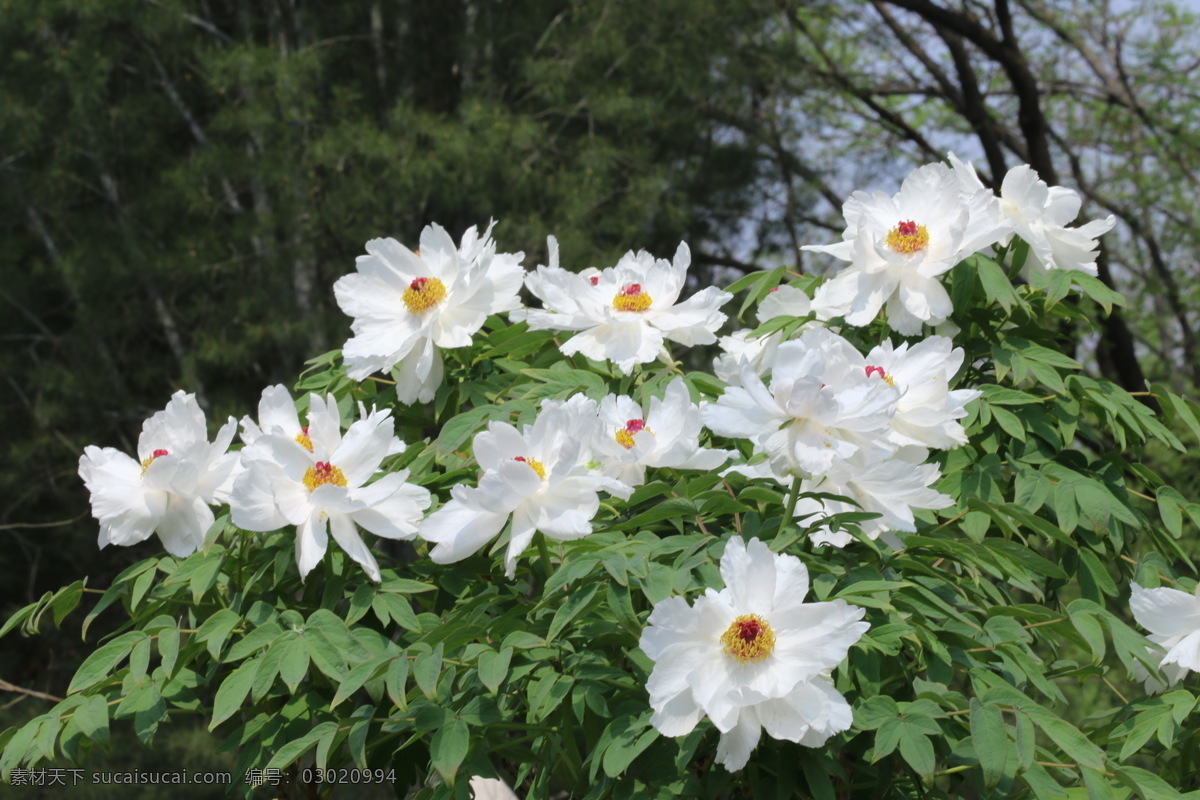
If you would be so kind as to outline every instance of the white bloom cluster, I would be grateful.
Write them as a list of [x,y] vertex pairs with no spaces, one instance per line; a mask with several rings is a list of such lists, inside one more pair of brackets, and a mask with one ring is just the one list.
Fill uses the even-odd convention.
[[558,540],[578,539],[591,533],[601,491],[627,500],[634,486],[643,482],[646,468],[713,469],[727,459],[728,452],[701,448],[698,439],[701,427],[698,407],[692,404],[682,378],[668,384],[664,399],[651,398],[648,412],[627,396],[608,395],[598,404],[580,393],[563,402],[545,401],[533,424],[520,431],[508,423],[494,421],[473,439],[473,453],[483,472],[476,487],[453,486],[452,499],[420,525],[420,536],[436,545],[429,554],[436,563],[452,563],[475,553],[512,521],[505,561],[507,576],[514,577],[517,557],[529,546],[536,531]]
[[439,225],[430,225],[421,233],[419,250],[414,253],[393,239],[375,239],[365,245],[369,255],[357,257],[357,272],[340,278],[334,285],[335,298],[343,312],[354,318],[352,329],[355,334],[342,348],[349,378],[362,380],[374,372],[391,370],[398,364],[395,376],[398,400],[403,403],[429,402],[442,382],[443,367],[440,349],[466,347],[490,314],[516,309],[524,271],[519,264],[525,254],[496,253],[490,225],[481,238],[473,226],[464,235],[459,247]]
[[690,249],[681,242],[672,262],[656,259],[645,251],[626,253],[613,268],[572,273],[559,267],[557,241],[549,238],[549,266],[540,266],[526,278],[526,285],[543,303],[544,309],[520,309],[511,319],[527,321],[531,329],[579,331],[560,347],[565,355],[580,353],[594,360],[612,360],[621,372],[629,374],[635,365],[652,361],[663,352],[666,339],[688,346],[716,342],[715,330],[727,319],[718,309],[733,296],[714,287],[707,287],[683,302],[677,302],[683,288],[690,263]]
[[[494,420],[471,440],[479,480],[451,487],[449,501],[427,516],[433,497],[403,470],[387,472],[384,460],[405,450],[389,410],[365,409],[345,427],[336,397],[309,395],[305,425],[287,388],[275,385],[262,392],[257,419],[244,418],[241,452],[227,453],[238,424],[231,417],[210,444],[196,397],[180,392],[144,425],[136,459],[109,448],[87,447],[79,466],[100,526],[100,545],[139,543],[157,532],[169,554],[185,556],[204,546],[217,504],[229,503],[232,522],[245,531],[265,532],[294,527],[298,574],[305,579],[325,556],[329,537],[374,580],[381,581],[381,569],[359,529],[390,539],[424,539],[432,561],[443,565],[470,557],[506,530],[504,565],[508,578],[537,533],[563,542],[591,535],[603,493],[627,500],[652,468],[713,471],[737,452],[701,447],[702,425],[720,436],[749,439],[766,463],[729,469],[795,485],[795,516],[818,521],[811,541],[843,548],[853,537],[820,523],[832,514],[860,509],[879,515],[861,527],[873,539],[916,530],[914,510],[946,508],[953,500],[932,488],[941,475],[928,452],[967,443],[961,420],[981,392],[949,386],[965,356],[945,335],[897,344],[887,339],[865,354],[823,323],[840,316],[850,325],[867,325],[884,309],[891,329],[908,336],[945,321],[953,309],[939,278],[965,257],[1019,236],[1030,245],[1032,268],[1095,271],[1095,237],[1112,227],[1111,220],[1066,228],[1080,208],[1077,195],[1047,186],[1027,167],[1009,172],[999,198],[982,186],[972,168],[950,155],[951,166],[929,165],[912,172],[896,195],[856,193],[846,202],[843,242],[809,247],[851,263],[810,297],[797,287],[782,285],[763,298],[757,318],[816,316],[790,341],[779,332],[757,339],[744,329],[724,338],[714,371],[728,386],[716,402],[697,405],[685,376],[594,399],[578,393],[564,401],[545,400],[529,426]],[[710,286],[681,301],[691,254],[682,242],[671,262],[630,251],[611,267],[572,273],[560,268],[557,241],[549,239],[549,264],[525,275],[521,254],[497,253],[490,231],[468,230],[458,246],[442,228],[431,224],[414,252],[391,239],[376,239],[334,288],[338,304],[354,321],[342,355],[351,380],[392,370],[400,403],[430,402],[443,382],[442,349],[467,347],[490,315],[506,312],[532,329],[574,332],[559,349],[614,364],[625,375],[666,353],[666,343],[711,344],[727,316],[719,310],[732,295]],[[655,665],[647,683],[654,727],[667,736],[687,735],[706,715],[722,735],[716,757],[729,771],[744,767],[765,728],[769,735],[815,748],[851,726],[852,712],[830,677],[868,627],[862,610],[843,601],[804,603],[810,579],[800,559],[733,537],[719,562],[725,589],[709,589],[692,604],[676,596],[655,605],[639,644]],[[1133,588],[1133,615],[1148,629],[1170,680],[1200,667],[1200,597],[1170,590]],[[517,295],[523,284],[543,302],[540,309],[521,308]]]
[[670,597],[655,606],[638,645],[655,663],[646,685],[654,712],[650,723],[666,736],[682,736],[691,732],[702,717],[707,716],[722,734],[716,759],[732,772],[743,768],[765,728],[770,736],[816,748],[852,724],[852,710],[829,676],[870,625],[862,621],[864,610],[842,601],[804,603],[809,586],[808,570],[796,556],[774,554],[763,542],[752,538],[747,546],[737,537],[729,539],[719,565],[725,589],[710,589],[691,606],[682,597]]
[[802,249],[830,254],[851,264],[818,289],[812,305],[821,319],[843,316],[848,324],[859,326],[870,324],[886,306],[888,325],[901,335],[917,335],[923,326],[943,323],[952,311],[951,300],[938,278],[968,256],[994,244],[1007,233],[1007,225],[1001,221],[996,198],[985,187],[967,187],[954,169],[941,164],[928,164],[910,173],[894,197],[881,192],[854,192],[842,207],[847,226],[842,241],[831,245],[811,245]]
[[1015,234],[1029,244],[1031,256],[1025,269],[1071,269],[1096,274],[1096,237],[1113,228],[1115,217],[1090,222],[1078,228],[1067,228],[1082,207],[1078,193],[1063,187],[1048,187],[1027,164],[1015,167],[1004,177],[999,198],[983,185],[972,167],[949,154],[950,166],[935,163],[923,166],[908,175],[897,194],[854,192],[842,207],[846,225],[841,242],[829,245],[810,245],[801,249],[829,254],[850,264],[817,289],[812,308],[820,320],[841,317],[852,326],[871,324],[884,308],[890,328],[903,335],[918,335],[924,325],[935,326],[945,322],[954,308],[939,278],[966,257],[999,244],[1007,244]]
[[[772,360],[759,362],[758,369],[769,374],[769,387],[749,359],[743,359],[738,382],[702,412],[704,424],[719,435],[752,439],[756,450],[769,456],[769,468],[749,471],[754,476],[770,476],[782,482],[790,475],[801,478],[800,492],[848,496],[863,510],[883,515],[863,525],[863,531],[873,539],[893,531],[915,531],[914,509],[941,509],[953,504],[950,498],[929,487],[941,476],[937,466],[925,463],[929,448],[950,448],[966,443],[965,433],[958,420],[967,414],[966,404],[980,395],[976,390],[950,390],[949,381],[961,365],[964,354],[945,337],[933,336],[915,345],[882,343],[864,357],[848,341],[825,328],[805,330],[798,339],[777,345]],[[806,497],[796,504],[796,515],[804,517],[856,510],[844,502]],[[849,534],[821,528],[810,535],[815,543],[845,546],[853,539]]]
[[351,425],[343,437],[339,410],[333,397],[309,396],[308,426],[301,426],[291,397],[283,386],[265,389],[259,408],[259,425],[244,419],[246,447],[242,451],[243,473],[235,480],[230,502],[233,522],[247,531],[273,531],[289,525],[296,527],[296,558],[302,579],[324,558],[330,532],[339,546],[377,582],[382,577],[376,560],[359,535],[356,524],[379,536],[394,539],[413,539],[417,524],[432,501],[428,490],[407,482],[407,470],[388,473],[367,484],[379,471],[384,457],[404,451],[404,444],[394,436],[390,411],[361,410],[362,418]]
[[[1166,587],[1147,589],[1133,583],[1130,608],[1137,623],[1151,632],[1147,638],[1155,645],[1147,650],[1153,657],[1161,657],[1160,667],[1170,686],[1176,684],[1191,671],[1200,672],[1200,586],[1192,593]],[[1143,680],[1146,691],[1151,693],[1163,691],[1166,687],[1142,670],[1136,677]],[[1135,663],[1135,673],[1140,665]]]
[[136,459],[112,448],[86,447],[79,463],[79,473],[90,492],[93,515],[100,522],[99,545],[134,545],[157,533],[168,554],[185,557],[203,546],[206,534],[216,519],[209,505],[225,503],[238,463],[237,455],[227,453],[238,423],[231,417],[210,444],[207,438],[206,419],[193,394],[175,392],[165,409],[146,420],[138,443]]
[[508,423],[494,421],[473,439],[474,458],[484,471],[475,489],[461,484],[452,488],[452,499],[422,523],[419,535],[436,545],[429,554],[435,563],[453,563],[474,553],[499,533],[511,517],[512,524],[505,560],[507,576],[514,577],[516,558],[529,546],[536,531],[560,540],[580,539],[592,532],[591,520],[598,511],[601,490],[627,499],[632,488],[616,480],[589,471],[590,441],[596,418],[595,402],[582,395],[575,395],[565,402],[545,401],[534,423],[520,431]]

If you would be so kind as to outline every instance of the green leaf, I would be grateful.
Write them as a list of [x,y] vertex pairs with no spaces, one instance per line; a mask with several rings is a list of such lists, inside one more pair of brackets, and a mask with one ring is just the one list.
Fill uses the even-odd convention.
[[993,704],[983,705],[973,697],[970,702],[970,728],[975,751],[979,759],[985,785],[989,790],[995,788],[1003,777],[1010,747],[1007,731],[1000,708]]
[[559,607],[552,618],[546,638],[547,643],[551,641],[582,611],[593,601],[601,586],[597,583],[592,583],[581,591],[577,589],[573,591],[566,601]]
[[334,708],[360,689],[368,682],[382,674],[393,657],[389,656],[383,656],[374,660],[353,667],[341,682],[330,703],[330,709]]
[[80,731],[90,740],[101,743],[108,743],[110,734],[109,723],[109,705],[103,696],[96,695],[74,709],[74,720]]
[[440,642],[433,651],[419,655],[415,659],[412,670],[415,681],[423,693],[433,702],[437,702],[437,682],[441,675],[443,646]]
[[178,657],[180,641],[180,633],[177,627],[172,626],[161,629],[157,635],[158,650],[160,655],[163,670],[168,676],[172,675]]
[[289,742],[277,751],[266,766],[267,770],[286,767],[294,762],[324,737],[338,730],[337,722],[327,721],[318,725],[297,739]]
[[406,652],[399,657],[392,659],[388,665],[385,675],[385,688],[389,697],[397,708],[402,712],[407,711],[408,707],[405,689],[409,670],[409,663]]
[[1156,500],[1159,512],[1164,525],[1175,538],[1180,538],[1183,532],[1181,507],[1186,506],[1187,501],[1175,490],[1170,487],[1164,486],[1157,491]]
[[503,682],[507,675],[513,652],[512,647],[504,647],[498,652],[489,649],[481,652],[478,658],[478,673],[481,681],[491,692],[495,693]]
[[284,682],[293,693],[308,670],[309,662],[309,652],[302,638],[304,634],[298,635],[289,632],[277,643],[271,649],[279,648],[281,651],[278,657],[279,661],[279,673]]
[[1018,300],[1017,296],[1009,279],[1002,269],[993,261],[981,256],[972,256],[965,260],[974,267],[988,298],[998,303],[1008,312]]
[[619,737],[605,750],[602,765],[606,775],[614,778],[620,776],[636,758],[644,752],[660,735],[658,731],[653,728],[645,729],[634,741],[629,741],[627,737],[636,729],[631,728]]
[[455,719],[435,733],[430,746],[430,755],[433,766],[448,784],[452,786],[459,767],[467,755],[470,745],[470,734],[468,725],[461,719]]
[[1112,788],[1104,776],[1103,772],[1085,768],[1080,771],[1087,794],[1088,800],[1116,800]]
[[936,765],[934,752],[932,744],[928,736],[918,733],[911,725],[902,725],[900,729],[899,743],[899,751],[904,760],[927,781],[931,779]]
[[202,623],[196,633],[196,640],[200,642],[206,642],[208,651],[214,660],[220,660],[220,651],[229,634],[242,620],[241,616],[227,608],[222,608],[216,612]]
[[222,722],[240,710],[249,692],[259,665],[259,659],[253,659],[236,668],[221,684],[216,693],[213,703],[213,716],[208,728],[211,732]]
[[1030,704],[1022,708],[1040,729],[1071,758],[1081,765],[1096,770],[1104,770],[1105,760],[1103,752],[1074,726],[1040,706]]
[[1093,664],[1101,664],[1107,648],[1102,625],[1093,614],[1080,612],[1071,614],[1070,619],[1073,626],[1087,642],[1092,654]]
[[112,640],[95,651],[80,665],[67,690],[68,694],[88,688],[108,678],[117,665],[127,656],[136,643],[147,638],[147,634],[141,631],[130,631]]
[[[60,626],[62,621],[78,604],[83,596],[86,579],[80,579],[56,592],[50,602],[52,608],[55,625]],[[0,637],[4,632],[0,631]]]
[[990,408],[993,417],[1002,429],[1018,440],[1024,442],[1025,440],[1025,430],[1017,416],[1011,412],[1002,407],[997,405]]
[[339,682],[345,677],[348,667],[340,649],[334,646],[322,630],[310,627],[306,627],[302,640],[312,664],[322,673],[335,681]]

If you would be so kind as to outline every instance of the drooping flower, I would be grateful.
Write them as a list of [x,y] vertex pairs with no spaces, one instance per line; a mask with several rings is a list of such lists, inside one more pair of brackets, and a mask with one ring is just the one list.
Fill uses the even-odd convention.
[[100,523],[99,546],[136,544],[157,533],[168,553],[182,558],[200,549],[215,518],[210,505],[224,503],[238,465],[238,454],[227,452],[238,423],[231,417],[218,432],[212,444],[208,441],[205,415],[193,395],[178,390],[165,408],[145,421],[137,449],[137,460],[115,449],[88,446],[79,463],[79,473],[91,493],[92,514]]
[[805,332],[797,339],[782,344],[778,349],[768,389],[747,363],[743,361],[740,386],[730,386],[716,403],[707,404],[701,412],[704,424],[719,435],[752,439],[758,449],[768,455],[775,473],[811,476],[828,473],[836,459],[844,460],[863,450],[864,463],[884,458],[897,448],[886,437],[901,392],[885,381],[872,379],[860,365],[862,357],[849,342],[824,328],[817,328]]
[[[714,359],[713,366],[715,375],[726,383],[732,385],[740,385],[740,363],[743,358],[749,361],[753,370],[761,377],[769,370],[779,345],[783,342],[783,333],[777,332],[754,338],[748,328],[720,338],[719,344],[724,354]],[[760,324],[780,316],[805,316],[812,310],[810,298],[802,290],[786,285],[781,285],[770,291],[760,304],[756,312],[756,318]],[[804,327],[817,327],[820,323],[814,321]]]
[[901,393],[894,416],[890,424],[889,438],[898,445],[916,445],[939,449],[950,449],[965,444],[968,439],[959,420],[967,414],[966,405],[981,396],[982,392],[972,389],[950,389],[949,382],[962,364],[965,352],[960,348],[954,348],[950,338],[934,335],[911,346],[906,342],[895,347],[889,339],[874,348],[864,358],[864,369],[868,375],[897,387]]
[[1000,203],[1001,215],[1012,225],[1012,232],[1030,245],[1030,255],[1025,266],[1045,273],[1052,269],[1080,270],[1093,276],[1097,274],[1096,258],[1098,247],[1097,238],[1115,227],[1116,217],[1111,215],[1104,219],[1091,221],[1077,228],[1067,227],[1079,214],[1082,202],[1077,192],[1064,187],[1049,187],[1029,165],[1019,165],[1008,172],[1001,186]]
[[928,164],[910,173],[894,197],[881,192],[854,192],[842,207],[847,226],[840,243],[806,246],[801,249],[826,253],[851,263],[818,289],[812,306],[822,320],[842,315],[849,325],[862,326],[871,323],[885,306],[889,325],[903,335],[916,335],[923,325],[938,325],[952,313],[951,299],[938,278],[966,257],[997,242],[1008,230],[1000,220],[995,196],[985,188],[967,193],[959,174],[943,164]]
[[[1148,637],[1162,656],[1160,667],[1172,685],[1182,679],[1189,671],[1200,671],[1200,586],[1192,593],[1164,587],[1147,589],[1133,583],[1130,603],[1131,610],[1137,623],[1149,631]],[[1145,676],[1147,691],[1161,688],[1159,683],[1151,677]]]
[[432,401],[443,375],[441,349],[466,347],[490,314],[515,309],[525,270],[519,265],[525,254],[498,253],[491,237],[492,223],[480,238],[474,226],[465,233],[460,247],[436,223],[422,230],[419,251],[413,252],[391,238],[372,240],[365,245],[369,255],[357,257],[357,272],[342,277],[333,286],[339,307],[352,318],[353,337],[342,348],[349,377],[361,381],[374,372],[396,370],[397,397],[404,403]]
[[730,772],[743,768],[765,728],[769,735],[817,748],[831,736],[848,729],[852,721],[851,707],[835,688],[829,676],[870,625],[861,621],[865,612],[842,601],[804,603],[809,586],[807,568],[795,556],[773,554],[765,544],[754,538],[746,545],[737,537],[729,539],[719,565],[725,589],[710,589],[690,607],[683,597],[671,597],[655,605],[638,645],[655,663],[646,685],[654,713],[650,723],[665,736],[681,736],[691,732],[705,715],[722,734],[716,757]]
[[644,483],[646,467],[710,470],[717,467],[731,455],[727,451],[702,448],[698,443],[701,429],[700,408],[692,403],[685,382],[677,377],[668,384],[662,399],[650,398],[648,412],[628,396],[607,395],[599,405],[600,427],[594,443],[594,450],[605,474],[631,486]]
[[[827,498],[801,497],[795,506],[795,516],[802,518],[816,515],[814,522],[838,513],[861,511],[880,514],[878,518],[858,523],[862,532],[871,539],[882,538],[892,546],[898,548],[901,542],[892,532],[912,532],[916,530],[913,509],[943,509],[955,504],[952,498],[930,487],[942,476],[937,465],[925,463],[928,453],[920,447],[905,447],[889,458],[863,465],[856,463],[857,459],[837,462],[830,471],[821,477],[802,480],[800,493],[822,493],[847,497],[858,505]],[[834,531],[828,526],[821,526],[808,535],[813,544],[844,547],[853,541],[853,536],[844,530]]]
[[309,396],[308,424],[300,435],[291,435],[289,415],[278,413],[281,424],[271,425],[260,411],[261,431],[242,453],[246,470],[235,481],[230,502],[233,522],[247,531],[273,531],[289,525],[296,526],[296,560],[303,579],[325,555],[329,533],[351,559],[359,563],[374,581],[382,580],[377,561],[358,533],[356,525],[384,538],[411,539],[417,534],[417,524],[432,501],[429,491],[407,482],[408,470],[388,473],[369,484],[386,456],[403,451],[403,444],[395,436],[390,410],[368,412],[342,435],[340,414],[333,397]]
[[459,561],[475,553],[502,530],[511,517],[511,532],[505,558],[506,576],[514,578],[516,559],[530,544],[535,532],[560,540],[579,539],[593,532],[591,521],[599,509],[600,490],[627,499],[632,488],[614,479],[589,472],[590,448],[598,424],[596,403],[579,393],[564,402],[544,401],[535,422],[521,431],[506,423],[494,421],[473,439],[473,455],[484,472],[475,488],[459,484],[451,489],[451,500],[421,523],[419,536],[435,544],[429,555],[434,562],[444,564]]
[[540,266],[526,278],[526,285],[543,303],[544,309],[526,309],[512,313],[512,320],[526,320],[532,329],[578,331],[559,348],[567,355],[579,353],[595,360],[612,360],[623,373],[630,374],[635,364],[651,362],[661,354],[666,338],[687,346],[716,342],[715,331],[727,317],[717,309],[733,296],[714,287],[707,287],[681,303],[677,302],[685,282],[691,254],[686,244],[681,242],[672,262],[654,258],[645,251],[626,253],[615,266],[586,275],[571,273],[559,267],[557,242],[549,239],[550,265]]

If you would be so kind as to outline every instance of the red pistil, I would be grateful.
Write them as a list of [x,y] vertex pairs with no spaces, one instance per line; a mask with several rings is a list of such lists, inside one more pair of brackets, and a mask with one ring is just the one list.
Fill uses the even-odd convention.
[[763,627],[757,619],[748,619],[737,622],[737,635],[743,642],[754,642],[763,631]]
[[900,234],[904,236],[912,236],[917,234],[918,230],[917,222],[911,221],[898,222],[897,229]]
[[882,378],[886,378],[887,376],[885,369],[879,366],[869,366],[871,365],[865,367],[865,373],[867,377],[871,377],[872,375],[877,373]]
[[589,280],[591,285],[594,286],[598,285],[599,280],[599,276],[593,276],[589,278]]
[[623,294],[633,296],[641,293],[642,289],[641,285],[638,283],[633,283],[628,285],[621,290]]
[[410,282],[410,289],[419,292],[423,290],[424,286],[428,283],[429,279],[428,277],[419,277]]
[[156,458],[169,455],[168,451],[164,449],[156,449],[152,454],[152,458]]
[[632,419],[627,421],[626,426],[626,430],[631,433],[635,433],[641,431],[645,428],[645,424],[643,420],[639,419]]

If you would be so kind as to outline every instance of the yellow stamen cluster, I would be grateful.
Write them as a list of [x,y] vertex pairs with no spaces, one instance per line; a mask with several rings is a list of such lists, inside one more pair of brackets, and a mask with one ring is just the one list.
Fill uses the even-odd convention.
[[542,480],[546,479],[546,471],[543,464],[538,460],[536,459],[519,456],[514,458],[514,460],[526,463]]
[[651,296],[642,291],[640,284],[634,283],[626,286],[614,296],[612,304],[615,309],[622,311],[643,312],[650,308],[652,301]]
[[902,221],[889,231],[886,238],[886,244],[892,251],[905,255],[911,255],[925,249],[929,244],[930,238],[926,226],[918,224],[912,221]]
[[775,636],[768,621],[755,613],[738,616],[720,638],[726,654],[739,663],[753,663],[765,659],[773,652],[775,645]]
[[314,449],[310,436],[309,435],[309,427],[303,427],[301,433],[296,436],[294,440],[295,441],[306,449],[310,454]]
[[876,366],[868,366],[864,369],[868,378],[877,373],[889,386],[895,387],[895,381],[893,377],[887,374],[886,370],[882,367]]
[[625,427],[616,429],[614,435],[614,440],[626,449],[632,449],[635,443],[634,434],[643,430],[653,433],[650,429],[646,428],[643,420],[639,419],[628,420]]
[[156,459],[162,456],[169,455],[168,451],[164,449],[156,449],[149,458],[146,459],[141,462],[141,475],[144,476],[151,463]]
[[405,305],[411,313],[422,313],[429,310],[446,298],[447,291],[443,282],[436,278],[421,277],[414,279],[404,293],[402,298]]
[[347,481],[342,470],[328,462],[318,462],[308,469],[303,478],[303,485],[311,492],[320,486],[330,484],[341,487],[347,487]]

